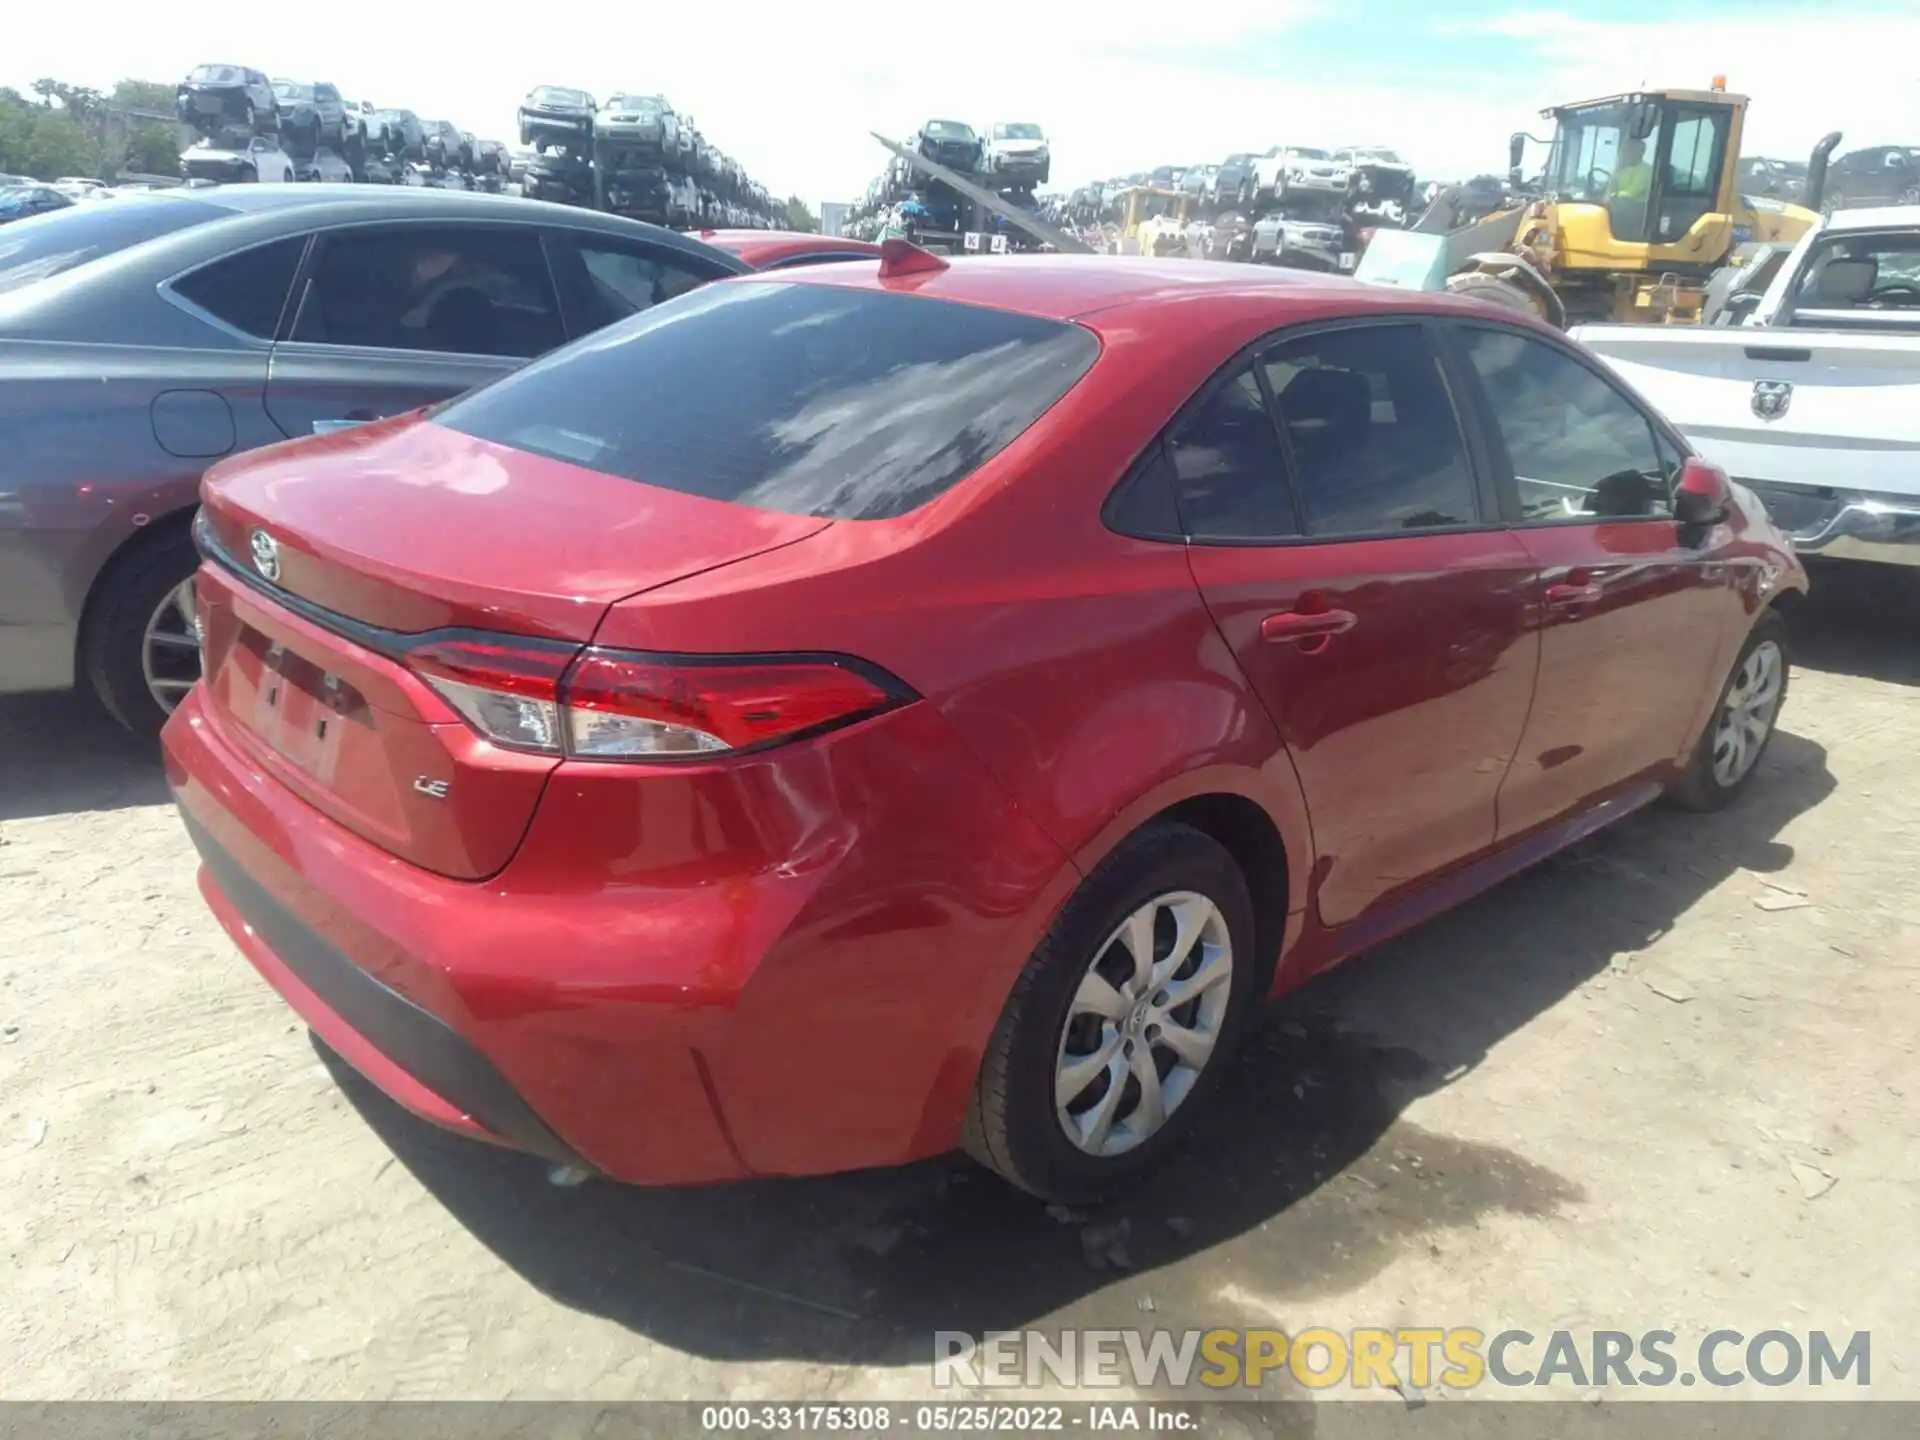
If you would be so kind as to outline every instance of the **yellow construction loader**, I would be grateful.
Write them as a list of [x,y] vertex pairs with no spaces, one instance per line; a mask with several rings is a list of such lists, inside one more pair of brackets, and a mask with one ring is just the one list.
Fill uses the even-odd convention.
[[1790,244],[1815,222],[1828,158],[1841,136],[1829,135],[1815,148],[1801,205],[1740,193],[1737,177],[1747,97],[1726,92],[1724,77],[1716,77],[1710,90],[1635,91],[1543,110],[1554,125],[1543,170],[1525,178],[1526,133],[1511,137],[1510,197],[1491,213],[1462,218],[1462,191],[1444,192],[1409,231],[1394,235],[1378,257],[1379,231],[1361,263],[1360,278],[1473,294],[1566,325],[1588,322],[1698,323],[1713,272],[1768,244]]
[[1116,240],[1116,253],[1126,255],[1185,254],[1185,228],[1188,217],[1189,197],[1183,192],[1151,186],[1134,186],[1123,191],[1120,199],[1121,217]]

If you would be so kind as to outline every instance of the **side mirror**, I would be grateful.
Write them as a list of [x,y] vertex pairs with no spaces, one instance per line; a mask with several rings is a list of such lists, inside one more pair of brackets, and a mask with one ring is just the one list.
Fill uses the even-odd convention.
[[1685,461],[1676,488],[1674,507],[1676,520],[1683,526],[1708,526],[1725,519],[1731,506],[1730,482],[1724,470],[1695,456]]
[[1720,325],[1733,325],[1742,323],[1758,309],[1764,298],[1764,291],[1756,289],[1738,292],[1728,297],[1715,321]]

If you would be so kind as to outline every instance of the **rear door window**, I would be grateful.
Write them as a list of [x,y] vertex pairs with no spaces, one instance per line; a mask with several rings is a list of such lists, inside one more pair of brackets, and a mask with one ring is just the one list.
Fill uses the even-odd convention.
[[530,226],[458,225],[365,227],[323,235],[291,337],[296,342],[529,359],[561,344],[565,336],[539,230]]
[[1284,343],[1263,354],[1262,362],[1280,423],[1286,435],[1308,536],[1395,534],[1473,524],[1479,520],[1474,481],[1451,399],[1424,329],[1418,323],[1349,327]]
[[676,491],[790,513],[841,519],[883,519],[905,514],[945,492],[1012,442],[1088,372],[1099,351],[1093,334],[1072,324],[984,307],[826,285],[745,280],[701,287],[453,402],[436,421],[482,439]]

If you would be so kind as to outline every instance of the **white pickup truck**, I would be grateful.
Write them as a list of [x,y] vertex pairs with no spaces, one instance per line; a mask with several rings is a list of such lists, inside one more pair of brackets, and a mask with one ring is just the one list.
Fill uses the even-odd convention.
[[1736,288],[1727,305],[1731,323],[1699,327],[1590,325],[1571,331],[1654,403],[1708,458],[1762,497],[1770,514],[1802,555],[1920,565],[1920,206],[1837,211],[1805,234],[1760,293]]

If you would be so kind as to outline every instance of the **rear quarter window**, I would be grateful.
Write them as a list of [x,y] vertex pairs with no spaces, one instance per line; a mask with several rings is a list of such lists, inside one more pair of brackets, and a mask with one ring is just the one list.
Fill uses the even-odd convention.
[[984,307],[833,286],[765,281],[711,284],[575,344],[446,407],[435,421],[478,438],[676,491],[790,513],[837,519],[887,519],[907,513],[951,488],[1019,436],[1088,372],[1100,348],[1092,333],[1076,325]]

